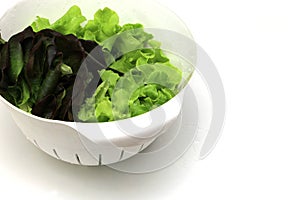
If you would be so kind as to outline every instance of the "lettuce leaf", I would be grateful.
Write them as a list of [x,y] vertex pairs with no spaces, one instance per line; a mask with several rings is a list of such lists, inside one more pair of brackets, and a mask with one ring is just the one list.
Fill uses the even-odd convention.
[[48,29],[52,27],[51,26],[49,20],[45,18],[40,18],[42,17],[37,16],[37,18],[31,25],[31,26],[33,29],[33,31],[38,32],[44,29]]
[[115,12],[108,8],[104,8],[103,10],[99,9],[94,15],[94,19],[93,20],[89,20],[83,29],[81,35],[82,33],[83,39],[87,40],[91,39],[95,40],[100,43],[105,40],[109,38],[119,32],[120,28],[121,28],[119,24],[119,18],[116,12]]
[[92,97],[86,99],[84,104],[81,108],[78,114],[78,118],[83,121],[88,122],[95,122],[100,121],[98,122],[108,121],[112,121],[113,117],[111,107],[111,103],[106,95],[110,85],[108,81],[103,81],[98,87]]
[[76,35],[81,29],[81,24],[87,19],[83,16],[82,16],[80,8],[77,6],[72,6],[62,17],[52,24],[51,25],[48,19],[37,16],[37,18],[31,25],[31,26],[35,32],[38,32],[44,29],[51,29],[66,35],[68,34],[72,34]]
[[173,98],[175,94],[169,89],[160,85],[156,84],[149,84],[145,86],[138,88],[133,94],[130,99],[129,104],[131,116],[136,116],[142,114],[158,107]]

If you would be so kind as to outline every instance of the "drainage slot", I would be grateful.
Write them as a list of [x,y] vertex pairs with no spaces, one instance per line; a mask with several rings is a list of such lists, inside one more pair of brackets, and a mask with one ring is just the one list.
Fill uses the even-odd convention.
[[101,166],[102,164],[102,155],[100,153],[99,156],[98,165]]
[[37,148],[41,149],[36,140],[33,140],[33,141]]
[[124,155],[124,150],[122,150],[120,156],[119,160],[122,160]]
[[54,155],[59,159],[61,159],[58,154],[56,150],[54,149],[53,148]]
[[82,165],[78,154],[75,154],[77,161],[79,165]]
[[139,151],[138,152],[142,151],[144,146],[144,145],[143,143],[140,147]]

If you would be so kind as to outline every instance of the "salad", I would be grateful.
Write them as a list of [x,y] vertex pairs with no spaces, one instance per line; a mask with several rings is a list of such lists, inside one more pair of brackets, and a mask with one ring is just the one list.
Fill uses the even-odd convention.
[[94,15],[94,19],[88,20],[82,14],[79,6],[72,6],[63,16],[52,24],[47,18],[37,17],[35,21],[23,31],[12,36],[7,42],[0,37],[0,94],[8,101],[19,108],[34,115],[49,119],[68,121],[95,122],[105,122],[128,118],[142,114],[162,105],[178,94],[178,86],[182,79],[182,71],[171,64],[170,60],[160,47],[160,43],[154,39],[152,34],[145,32],[143,25],[138,23],[120,25],[118,14],[109,8],[99,9]]

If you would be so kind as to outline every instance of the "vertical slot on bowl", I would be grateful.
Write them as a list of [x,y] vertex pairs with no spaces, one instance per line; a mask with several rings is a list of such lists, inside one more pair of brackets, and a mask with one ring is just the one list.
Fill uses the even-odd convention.
[[61,160],[61,159],[56,150],[54,149],[53,148],[53,152],[56,157],[60,160]]
[[78,154],[75,154],[76,158],[77,161],[79,165],[82,165],[81,160],[80,162],[80,158]]

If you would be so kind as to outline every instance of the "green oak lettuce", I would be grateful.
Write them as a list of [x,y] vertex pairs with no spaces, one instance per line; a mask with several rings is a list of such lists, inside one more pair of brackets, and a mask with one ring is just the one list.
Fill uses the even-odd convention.
[[[123,69],[118,72],[124,73],[121,77],[116,73],[108,69],[100,71],[100,76],[103,82],[99,86],[94,94],[91,98],[88,98],[82,106],[78,116],[80,120],[88,122],[105,121],[110,121],[127,118],[139,115],[154,109],[168,101],[178,93],[177,88],[178,85],[181,81],[182,76],[180,70],[170,64],[168,59],[163,59],[159,62],[152,63],[153,60],[161,60],[161,53],[156,53],[156,51],[152,51],[152,54],[147,54],[146,58],[151,57],[151,59],[149,59],[142,64],[140,64],[136,61],[133,62],[136,66],[125,62],[127,59],[122,63]],[[130,55],[124,55],[123,58],[127,56],[134,58]]]
[[76,34],[81,28],[81,23],[83,23],[87,19],[83,16],[82,16],[80,8],[77,6],[72,6],[62,17],[52,24],[50,24],[49,20],[45,18],[37,17],[36,21],[34,21],[31,25],[34,31],[36,32],[40,31],[44,29],[51,29],[66,35],[67,34],[72,34],[76,35]]

